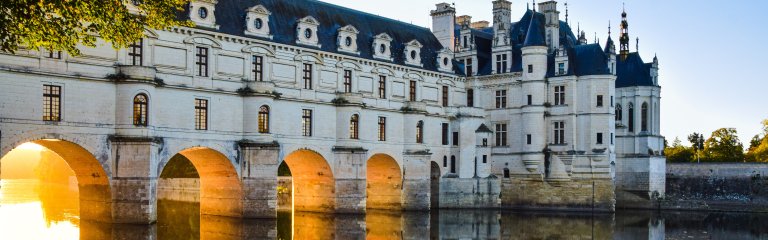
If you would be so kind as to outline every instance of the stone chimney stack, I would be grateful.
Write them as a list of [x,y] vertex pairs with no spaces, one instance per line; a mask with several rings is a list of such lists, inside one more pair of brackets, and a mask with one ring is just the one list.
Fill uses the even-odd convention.
[[454,7],[447,3],[440,3],[436,5],[436,9],[431,11],[432,21],[432,31],[436,38],[440,41],[444,48],[448,48],[455,52],[455,25],[456,11]]
[[544,15],[546,19],[545,23],[545,27],[546,41],[550,52],[560,47],[559,38],[559,23],[560,25],[559,16],[560,13],[557,9],[557,1],[547,1],[545,2],[539,3],[539,9]]

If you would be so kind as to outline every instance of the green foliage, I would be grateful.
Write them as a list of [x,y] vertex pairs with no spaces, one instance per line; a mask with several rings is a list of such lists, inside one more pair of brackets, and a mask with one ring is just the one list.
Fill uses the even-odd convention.
[[751,162],[768,162],[768,120],[766,120],[762,122],[763,124],[763,137],[756,135],[750,142],[750,146],[748,151],[746,155],[746,161]]
[[666,147],[664,153],[665,151],[666,157],[668,162],[679,163],[696,162],[694,150],[690,147],[683,146],[681,141],[677,137],[671,146]]
[[199,178],[199,175],[196,169],[189,159],[181,154],[177,154],[171,158],[164,168],[162,172],[160,177],[165,179],[170,178]]
[[713,132],[710,138],[705,141],[702,156],[702,161],[719,162],[744,162],[744,150],[743,145],[738,138],[736,129],[730,128],[722,128]]
[[285,161],[284,161],[279,165],[278,172],[278,176],[292,176],[291,171],[289,167]]
[[[96,47],[97,37],[103,39],[117,49],[126,47],[144,36],[145,28],[156,29],[165,29],[175,26],[192,26],[191,22],[177,20],[177,13],[183,9],[190,0],[152,0],[148,1],[106,0],[1,0],[0,6],[0,50],[13,53],[21,46],[33,49],[43,48],[55,51],[65,51],[72,55],[79,55],[78,44],[90,47]],[[138,2],[138,14],[131,13],[127,6],[131,2]]]

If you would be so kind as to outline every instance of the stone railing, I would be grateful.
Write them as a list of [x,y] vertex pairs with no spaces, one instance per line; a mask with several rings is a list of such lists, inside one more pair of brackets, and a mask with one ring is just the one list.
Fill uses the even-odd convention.
[[407,101],[401,110],[405,112],[426,112],[427,105],[425,102],[421,101]]
[[337,92],[337,104],[349,104],[358,105],[363,103],[363,98],[362,94],[358,93]]
[[157,74],[156,68],[152,67],[143,66],[125,65],[119,65],[116,69],[118,75],[121,75],[128,79],[139,80],[151,81],[155,81]]
[[248,88],[252,90],[257,93],[272,93],[275,89],[275,85],[273,82],[259,81],[249,81],[247,84]]

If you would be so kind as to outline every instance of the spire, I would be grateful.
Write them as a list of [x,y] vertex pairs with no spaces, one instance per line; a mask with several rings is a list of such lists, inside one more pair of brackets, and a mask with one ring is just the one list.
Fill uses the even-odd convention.
[[623,6],[623,10],[621,15],[622,17],[622,21],[620,26],[621,30],[620,37],[620,54],[622,57],[622,59],[626,59],[629,53],[629,43],[630,39],[629,38],[628,25],[627,14]]
[[547,46],[546,39],[542,31],[544,30],[544,24],[541,18],[536,15],[532,15],[530,23],[526,37],[523,45],[524,47],[533,46]]
[[566,0],[565,5],[565,21],[567,25],[569,25],[569,21],[568,16],[569,18],[568,9],[568,3]]
[[609,20],[608,33],[610,39],[611,31],[611,21]]
[[637,37],[636,40],[636,52],[639,52],[639,37]]

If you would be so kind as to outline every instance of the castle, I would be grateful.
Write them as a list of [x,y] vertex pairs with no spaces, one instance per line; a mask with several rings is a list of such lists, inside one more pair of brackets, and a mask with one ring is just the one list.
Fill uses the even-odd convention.
[[147,30],[146,37],[126,49],[115,50],[102,40],[97,48],[82,48],[80,57],[38,49],[23,49],[14,54],[0,54],[0,141],[3,155],[23,142],[36,142],[61,155],[73,168],[81,184],[81,203],[102,204],[87,214],[120,222],[152,222],[156,216],[157,177],[176,153],[187,156],[201,174],[201,211],[208,214],[250,217],[273,217],[276,207],[277,167],[285,162],[293,172],[296,208],[315,211],[364,213],[366,208],[406,209],[502,207],[506,208],[587,209],[612,211],[618,207],[645,206],[664,193],[663,138],[660,134],[658,60],[646,64],[630,47],[627,15],[623,12],[618,53],[611,37],[604,46],[587,42],[584,32],[575,35],[567,21],[561,21],[557,1],[547,1],[534,6],[515,22],[511,20],[512,2],[493,0],[493,23],[472,21],[470,16],[456,16],[456,9],[444,2],[431,11],[432,30],[315,0],[193,0],[181,15],[197,25],[159,31]]

